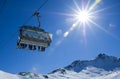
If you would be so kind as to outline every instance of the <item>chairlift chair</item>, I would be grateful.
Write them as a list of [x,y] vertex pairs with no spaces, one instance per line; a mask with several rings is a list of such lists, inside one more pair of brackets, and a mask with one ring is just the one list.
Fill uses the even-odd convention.
[[45,47],[46,49],[49,45],[50,46],[51,41],[52,39],[52,35],[50,33],[46,32],[42,29],[37,27],[25,25],[21,27],[20,26],[19,32],[19,36],[17,44],[17,47],[21,49],[25,49],[28,45],[29,50],[36,50],[38,46],[38,50],[43,51],[45,51]]

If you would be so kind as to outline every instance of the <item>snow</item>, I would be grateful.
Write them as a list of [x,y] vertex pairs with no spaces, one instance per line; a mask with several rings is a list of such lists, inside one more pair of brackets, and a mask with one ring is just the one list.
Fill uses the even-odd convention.
[[16,74],[12,74],[2,71],[0,71],[0,79],[120,79],[120,59],[116,57],[110,56],[108,56],[104,54],[100,54],[93,60],[91,60],[87,61],[89,60],[81,61],[79,60],[75,61],[69,65],[63,68],[60,68],[55,70],[50,73],[46,74],[42,75],[44,74],[39,74],[39,76],[38,77],[34,77],[28,78],[27,77]]
[[1,71],[0,72],[0,79],[18,79],[20,78],[16,75],[8,73]]

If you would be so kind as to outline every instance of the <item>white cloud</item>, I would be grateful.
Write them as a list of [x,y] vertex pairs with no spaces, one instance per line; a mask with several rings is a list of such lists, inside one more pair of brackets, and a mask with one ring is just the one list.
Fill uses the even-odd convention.
[[116,25],[111,23],[110,22],[109,27],[116,27]]
[[35,67],[33,67],[32,70],[32,72],[37,72],[37,68]]
[[58,35],[58,36],[62,34],[63,33],[61,29],[59,29],[56,31],[56,35]]

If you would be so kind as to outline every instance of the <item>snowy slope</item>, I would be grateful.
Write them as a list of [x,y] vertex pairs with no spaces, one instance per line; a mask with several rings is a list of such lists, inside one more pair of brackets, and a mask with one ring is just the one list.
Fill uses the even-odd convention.
[[3,72],[4,71],[0,71],[0,79],[19,79],[19,77],[15,75]]
[[[104,54],[100,54],[93,60],[81,61],[79,60],[75,61],[69,65],[63,68],[60,68],[53,71],[52,72],[45,75],[39,74],[39,77],[32,77],[29,79],[120,79],[120,58],[115,57],[111,56],[108,56]],[[7,73],[2,71],[0,71],[0,79],[28,79],[27,77],[14,74]]]

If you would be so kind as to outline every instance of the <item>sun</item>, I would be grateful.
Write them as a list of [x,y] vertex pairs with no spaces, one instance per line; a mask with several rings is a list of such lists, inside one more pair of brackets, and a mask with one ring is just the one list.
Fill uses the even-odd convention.
[[101,0],[96,0],[92,3],[94,4],[90,4],[90,0],[85,3],[84,2],[84,1],[81,2],[81,6],[79,5],[78,4],[76,0],[73,0],[74,3],[76,8],[70,7],[72,11],[71,13],[65,13],[67,14],[64,13],[62,14],[72,17],[74,23],[72,25],[66,32],[65,31],[63,36],[66,37],[70,34],[70,32],[74,30],[74,29],[78,27],[82,29],[80,30],[83,32],[80,32],[84,35],[83,36],[85,39],[86,41],[86,35],[87,33],[86,32],[87,28],[91,28],[90,24],[94,24],[96,27],[96,23],[94,22],[97,16],[96,16],[98,12],[99,14],[100,10],[98,10],[95,8],[97,4],[101,2]]
[[66,38],[74,29],[78,27],[79,30],[80,28],[79,34],[80,32],[83,38],[83,42],[84,41],[86,45],[87,41],[87,34],[88,30],[87,32],[88,29],[92,29],[92,32],[94,28],[93,26],[97,27],[98,28],[106,33],[111,36],[118,39],[118,38],[108,31],[98,23],[97,23],[98,21],[96,20],[100,18],[100,16],[101,12],[109,8],[110,7],[106,8],[100,8],[95,6],[99,6],[97,5],[100,4],[102,0],[94,0],[92,4],[91,0],[86,1],[86,3],[84,0],[80,0],[82,1],[80,6],[79,4],[78,6],[78,4],[77,0],[73,0],[74,4],[75,4],[75,8],[70,6],[70,9],[73,10],[69,13],[61,13],[62,15],[69,16],[70,18],[70,20],[67,19],[68,22],[69,20],[71,24],[72,21],[73,23],[68,30],[63,33],[63,37],[64,37]]
[[[64,33],[64,37],[67,37],[70,33],[71,32],[76,28],[78,27],[82,30],[80,30],[85,40],[88,38],[86,38],[87,34],[86,36],[87,29],[90,29],[88,28],[92,29],[93,27],[92,28],[93,25],[105,32],[108,33],[108,34],[114,36],[105,29],[103,28],[105,27],[103,27],[97,23],[96,24],[96,20],[100,17],[99,14],[106,9],[108,8],[104,8],[100,9],[97,7],[96,6],[103,0],[94,0],[92,4],[91,0],[86,1],[86,2],[83,0],[82,0],[81,5],[78,5],[78,4],[77,0],[73,0],[74,3],[76,8],[70,7],[71,11],[72,9],[71,13],[67,13],[63,15],[66,15],[72,17],[73,22],[74,22],[70,28],[65,32]],[[92,23],[92,27],[91,25]]]
[[76,18],[79,22],[84,23],[88,22],[89,18],[90,20],[90,15],[88,11],[84,10],[82,11],[81,11],[76,14]]

